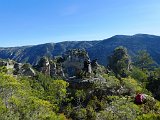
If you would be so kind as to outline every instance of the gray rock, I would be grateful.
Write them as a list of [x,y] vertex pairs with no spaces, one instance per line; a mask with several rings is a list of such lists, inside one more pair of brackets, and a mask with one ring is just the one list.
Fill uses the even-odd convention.
[[[76,75],[83,70],[84,70],[84,61],[89,60],[89,57],[87,52],[83,49],[74,49],[67,51],[63,56],[64,60],[65,60],[62,64],[63,68],[65,72],[65,74],[67,74],[66,76],[70,77],[74,76],[78,76]],[[86,69],[88,69],[85,71],[91,73],[91,67],[90,63],[89,63]]]
[[31,68],[26,68],[28,69],[23,69],[21,73],[21,75],[30,76],[31,76],[31,77],[36,75],[35,71]]
[[42,57],[36,66],[36,69],[40,72],[44,73],[46,75],[50,75],[50,65],[49,61],[47,57]]

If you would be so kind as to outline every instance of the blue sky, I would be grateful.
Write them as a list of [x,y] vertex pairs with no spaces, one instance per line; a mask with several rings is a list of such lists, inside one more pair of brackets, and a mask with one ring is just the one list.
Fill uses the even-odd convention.
[[0,0],[0,47],[13,46],[31,45],[52,42],[56,42],[74,40],[95,40],[104,39],[118,34],[129,35],[140,33],[160,35],[160,0]]

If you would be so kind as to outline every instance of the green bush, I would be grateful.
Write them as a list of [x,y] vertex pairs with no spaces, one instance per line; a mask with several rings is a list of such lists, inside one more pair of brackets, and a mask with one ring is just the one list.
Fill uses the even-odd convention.
[[77,108],[75,109],[74,110],[74,111],[72,115],[72,118],[74,118],[74,120],[86,120],[87,118],[87,110],[84,108]]
[[[20,119],[24,120],[35,119],[44,119],[55,120],[64,119],[66,118],[62,115],[57,115],[53,109],[56,105],[49,102],[49,101],[42,99],[38,98],[40,97],[34,96],[37,95],[33,92],[35,92],[31,86],[30,87],[30,82],[26,79],[22,79],[24,80],[17,78],[17,79],[11,76],[7,75],[3,73],[0,73],[0,101],[1,105],[0,110],[0,119],[5,120],[15,120]],[[59,89],[56,91],[55,91],[56,93]]]
[[137,117],[136,120],[160,120],[160,115],[158,114],[144,114],[142,115]]
[[141,70],[139,68],[136,68],[132,69],[132,71],[130,75],[131,75],[131,77],[141,82],[146,82],[147,81],[147,77],[149,77],[145,74],[147,73],[145,73]]
[[139,84],[135,79],[129,77],[127,78],[122,78],[121,80],[124,87],[124,89],[125,87],[128,93],[128,95],[133,95],[137,93],[135,92],[142,92],[143,91],[143,87],[142,89],[140,82]]

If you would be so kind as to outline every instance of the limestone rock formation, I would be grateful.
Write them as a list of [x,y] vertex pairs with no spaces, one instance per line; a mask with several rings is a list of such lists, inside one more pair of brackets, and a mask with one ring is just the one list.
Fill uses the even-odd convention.
[[86,70],[84,71],[87,72],[91,73],[92,70],[91,69],[90,59],[87,52],[85,50],[81,49],[74,49],[67,51],[63,56],[64,60],[63,65],[64,70],[68,77],[77,76],[77,74],[79,74],[82,70]]
[[14,68],[15,61],[9,59],[7,60],[0,60],[0,67],[4,66],[8,69],[10,69]]
[[37,65],[36,64],[36,69],[41,72],[47,75],[50,75],[50,65],[49,61],[47,57],[42,57],[39,61]]
[[51,76],[51,77],[56,76],[60,76],[64,77],[64,74],[62,66],[62,58],[58,57],[53,59],[50,59],[46,57],[42,57],[39,61],[37,65],[33,67],[38,71],[43,73],[43,74]]
[[[96,59],[91,62],[87,52],[83,49],[73,49],[66,51],[62,56],[58,56],[53,58],[42,57],[37,64],[38,65],[33,66],[36,70],[43,73],[44,74],[52,77],[59,76],[69,79],[71,77],[82,78],[78,76],[81,76],[90,77],[93,72],[96,73],[96,71],[99,66]],[[22,75],[31,76],[35,76],[36,74],[34,70],[30,64],[26,64],[18,63],[14,61],[10,60],[6,60],[8,61],[0,61],[0,66],[6,66],[7,69],[12,69],[13,71],[11,72],[15,75]]]
[[97,59],[93,59],[95,60],[92,60],[91,65],[93,73],[95,74],[99,71],[96,70],[98,70],[98,66],[99,68],[100,66],[97,61]]
[[96,59],[91,62],[87,52],[83,49],[73,49],[66,51],[62,56],[58,56],[53,58],[54,59],[50,59],[46,57],[41,58],[37,65],[35,67],[36,70],[45,74],[46,75],[50,75],[51,77],[58,76],[64,77],[67,78],[71,78],[81,76],[81,74],[85,76],[89,76],[94,72],[96,75],[97,69],[101,66],[97,63],[97,59]]
[[8,60],[10,59],[6,60],[0,60],[0,67],[6,67],[7,71],[7,74],[19,75],[30,76],[35,76],[36,74],[31,65],[27,64],[18,63],[12,60]]
[[55,62],[51,60],[50,61],[50,73],[51,77],[52,77],[58,74],[57,71],[57,66],[56,62]]
[[[55,72],[56,74],[57,75],[62,77],[66,77],[65,76],[62,64],[64,62],[64,58],[60,57],[58,57],[53,60],[55,65],[54,64],[52,70],[54,71],[51,71],[52,73]],[[54,76],[54,74],[51,75]],[[55,68],[54,69],[54,67],[55,67]]]
[[21,75],[30,76],[35,76],[36,74],[34,70],[33,69],[30,64],[23,64],[20,70],[19,70]]

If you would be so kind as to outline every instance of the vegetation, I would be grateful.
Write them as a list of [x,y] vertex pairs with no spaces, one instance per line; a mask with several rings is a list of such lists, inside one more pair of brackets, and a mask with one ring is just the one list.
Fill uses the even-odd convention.
[[[79,120],[159,120],[160,118],[160,78],[160,68],[151,66],[151,63],[153,63],[152,59],[146,51],[140,52],[137,56],[137,58],[133,64],[132,64],[126,48],[122,47],[117,47],[110,58],[110,70],[105,69],[102,65],[99,71],[94,76],[87,77],[82,73],[78,79],[80,81],[76,82],[77,79],[67,82],[59,77],[52,77],[45,75],[42,73],[36,72],[36,76],[31,77],[21,76],[14,76],[7,73],[7,67],[0,67],[0,119],[5,120],[64,120],[68,119]],[[139,105],[135,103],[135,97],[137,93],[142,93],[146,95],[145,101]],[[23,66],[25,68],[30,66],[28,63]],[[86,80],[88,82],[80,82],[82,79]]]
[[[67,83],[65,81],[59,80],[52,80],[51,85],[54,85],[54,89],[53,89],[49,87],[49,89],[45,89],[41,82],[37,82],[30,79],[21,77],[17,79],[11,76],[4,73],[0,73],[0,101],[1,105],[0,110],[0,119],[7,120],[17,120],[19,119],[24,120],[28,120],[35,119],[33,120],[44,119],[56,119],[65,119],[65,116],[61,114],[56,114],[55,108],[56,109],[58,109],[57,102],[58,101],[62,100],[63,97],[65,97],[65,92]],[[49,96],[52,95],[52,100],[51,102]],[[45,97],[46,96],[49,98],[45,99]],[[43,94],[47,92],[47,95]],[[58,93],[56,92],[59,91]]]
[[150,53],[146,53],[148,52],[144,50],[140,50],[135,58],[135,64],[134,62],[135,66],[136,66],[141,69],[142,69],[142,70],[151,68],[151,66],[154,62],[150,55],[148,54]]
[[109,66],[113,71],[116,75],[117,77],[118,75],[122,77],[126,77],[129,70],[130,70],[131,66],[131,61],[130,57],[127,52],[127,49],[123,47],[118,47],[114,50],[113,55],[110,56],[109,61]]

